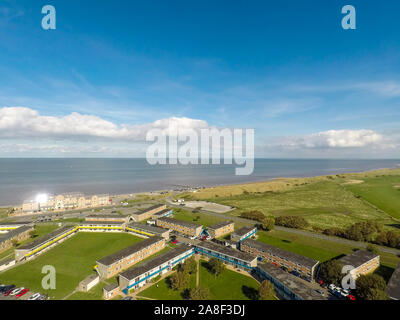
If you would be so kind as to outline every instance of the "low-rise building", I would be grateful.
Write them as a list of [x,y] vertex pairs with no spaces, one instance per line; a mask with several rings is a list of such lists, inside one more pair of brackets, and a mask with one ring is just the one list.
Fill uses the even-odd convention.
[[247,226],[240,228],[240,229],[233,232],[230,237],[231,241],[238,242],[240,242],[252,237],[256,234],[257,230],[257,228],[256,227],[252,227]]
[[0,236],[2,232],[3,233],[6,233],[12,230],[14,230],[20,227],[25,226],[33,226],[33,223],[27,222],[2,222],[4,223],[0,223]]
[[148,237],[154,236],[158,236],[162,237],[167,240],[168,240],[170,235],[170,231],[167,229],[162,228],[146,224],[138,223],[131,223],[125,227],[125,230],[136,235]]
[[16,263],[15,259],[8,259],[0,261],[0,272],[8,269],[15,265]]
[[316,268],[319,263],[319,261],[290,252],[252,239],[248,239],[240,243],[240,250],[248,253],[256,257],[263,261],[272,263],[285,268],[289,271],[296,271],[302,276],[312,279],[314,278]]
[[158,218],[156,221],[156,225],[159,227],[175,231],[188,236],[191,237],[197,237],[201,234],[203,230],[203,226],[197,224],[179,220],[173,218],[165,217],[161,217],[163,218]]
[[249,254],[234,249],[230,247],[228,247],[209,241],[202,241],[195,245],[196,253],[212,258],[212,257],[217,258],[223,262],[232,266],[243,269],[250,270],[257,266],[257,258]]
[[160,205],[155,205],[139,212],[131,214],[131,219],[132,217],[133,221],[138,222],[149,219],[155,214],[164,210],[167,209],[166,205],[164,204],[158,204]]
[[98,274],[92,274],[87,277],[79,283],[78,290],[82,292],[87,292],[90,290],[100,282],[100,278]]
[[86,221],[84,222],[80,222],[79,225],[79,231],[90,232],[123,232],[125,229],[125,222],[111,221]]
[[101,278],[109,278],[117,274],[130,267],[134,264],[152,255],[161,250],[165,247],[165,239],[161,237],[155,236],[146,239],[142,241],[110,255],[101,259],[97,261],[97,270]]
[[179,245],[179,246],[171,250],[128,270],[120,274],[119,279],[119,284],[120,290],[126,294],[131,291],[141,287],[152,280],[152,279],[169,271],[176,265],[185,261],[189,257],[194,254],[194,248],[186,245]]
[[208,233],[211,238],[219,238],[224,236],[234,231],[234,222],[232,221],[224,221],[215,224],[208,227],[207,230]]
[[75,226],[65,226],[52,232],[31,242],[20,247],[15,249],[15,257],[18,262],[24,259],[29,259],[35,257],[40,254],[52,247],[64,241],[69,238],[77,231],[79,227]]
[[14,241],[18,242],[23,241],[29,238],[30,236],[30,232],[34,230],[33,226],[29,225],[25,225],[14,229],[12,229],[6,233],[2,233],[0,236],[0,252],[4,251],[12,247]]
[[101,214],[97,214],[93,215],[88,215],[84,220],[93,222],[100,221],[119,222],[127,223],[129,220],[129,216],[125,215],[113,214],[109,215]]
[[353,268],[349,273],[354,277],[352,278],[356,278],[360,275],[363,275],[371,273],[379,267],[380,263],[380,256],[372,252],[367,251],[363,250],[357,250],[351,254],[343,257],[338,260],[344,266],[352,266]]
[[108,300],[113,298],[119,295],[120,293],[120,289],[118,284],[117,283],[113,283],[108,285],[103,288],[103,296],[105,300]]
[[387,290],[386,290],[389,297],[390,298],[393,300],[400,300],[400,263],[393,273],[389,281],[387,286]]
[[317,292],[315,288],[311,284],[306,281],[287,272],[276,266],[271,263],[263,263],[257,265],[256,271],[258,275],[262,278],[271,282],[274,286],[276,293],[282,298],[286,300],[327,300],[327,296],[323,296]]
[[169,208],[165,209],[159,212],[153,214],[152,218],[155,219],[157,219],[163,217],[172,217],[174,212],[173,213],[173,209],[167,209]]

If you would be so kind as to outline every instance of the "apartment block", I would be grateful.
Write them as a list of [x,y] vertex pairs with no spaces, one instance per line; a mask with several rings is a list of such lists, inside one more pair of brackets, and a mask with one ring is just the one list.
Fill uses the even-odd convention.
[[357,250],[351,254],[343,257],[339,259],[339,260],[343,266],[351,266],[355,269],[351,269],[350,274],[356,279],[359,275],[363,275],[371,273],[379,267],[380,263],[380,256],[374,253],[368,251],[362,250]]
[[234,222],[232,221],[222,221],[224,222],[217,223],[213,225],[208,227],[207,230],[208,233],[211,238],[219,238],[224,236],[230,233],[234,232]]
[[244,241],[245,240],[255,235],[257,231],[257,229],[258,228],[254,227],[245,226],[240,229],[233,232],[230,237],[231,241],[238,242]]
[[165,204],[161,204],[159,205],[155,205],[139,212],[135,213],[134,212],[131,216],[133,220],[133,221],[138,222],[149,219],[155,214],[167,209],[166,205]]
[[156,220],[156,225],[159,227],[172,230],[188,236],[191,237],[197,237],[201,234],[203,230],[203,226],[201,225],[196,224],[167,217],[163,217]]
[[168,240],[170,235],[170,231],[167,229],[162,228],[140,223],[130,223],[130,224],[126,226],[125,230],[130,233],[132,233],[136,235],[148,237],[153,236],[158,236]]
[[12,247],[14,241],[20,242],[25,240],[29,238],[30,236],[30,232],[34,230],[33,226],[28,225],[24,225],[14,229],[8,229],[10,230],[9,232],[0,234],[0,252],[4,251]]

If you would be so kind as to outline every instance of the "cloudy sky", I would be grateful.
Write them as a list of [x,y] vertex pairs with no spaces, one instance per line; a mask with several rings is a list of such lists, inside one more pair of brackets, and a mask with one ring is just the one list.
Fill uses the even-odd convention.
[[[61,1],[1,0],[0,5],[0,157],[143,157],[146,149],[144,139],[148,130],[154,128],[164,129],[171,125],[181,128],[255,128],[256,157],[323,158],[400,158],[400,25],[398,1],[351,0],[357,11],[357,30],[342,30],[341,25],[341,9],[347,2],[338,0],[276,1],[173,1]],[[46,31],[41,28],[43,4],[53,4],[57,13],[57,30]]]

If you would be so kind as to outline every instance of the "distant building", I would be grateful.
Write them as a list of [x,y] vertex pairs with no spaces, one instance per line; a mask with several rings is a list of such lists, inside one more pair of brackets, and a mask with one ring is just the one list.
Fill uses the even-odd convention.
[[207,230],[208,233],[211,238],[219,238],[224,236],[234,231],[234,222],[232,221],[224,221],[215,224],[208,227]]
[[393,273],[388,283],[387,288],[387,293],[390,298],[394,300],[400,300],[400,263]]
[[173,209],[165,209],[161,211],[153,214],[152,218],[155,219],[157,219],[163,217],[172,217],[174,212],[173,213]]
[[94,221],[100,221],[104,222],[108,221],[113,222],[121,222],[126,223],[129,221],[129,217],[128,215],[110,214],[112,215],[98,214],[93,214],[95,215],[90,215],[86,216],[85,220],[93,222]]
[[135,264],[144,259],[152,255],[161,250],[165,247],[165,239],[157,236],[155,236],[146,239],[131,246],[112,254],[97,261],[97,270],[101,278],[106,279],[112,277]]
[[0,234],[0,252],[4,251],[12,247],[14,241],[20,242],[30,238],[30,232],[34,230],[34,229],[32,225],[24,225],[14,229],[8,229],[10,230],[9,232]]
[[87,292],[90,290],[100,282],[100,278],[99,275],[95,274],[91,274],[93,275],[90,275],[79,283],[78,290],[82,292]]
[[353,267],[354,269],[349,272],[355,279],[359,276],[371,273],[379,267],[380,263],[380,256],[372,252],[367,251],[363,250],[357,250],[351,254],[343,257],[338,260],[344,266],[348,265]]
[[154,236],[158,236],[162,237],[167,240],[168,240],[170,235],[170,231],[167,229],[162,228],[153,226],[151,225],[140,223],[130,223],[130,224],[126,226],[125,230],[136,235],[144,236],[149,237]]
[[197,237],[201,234],[203,230],[203,226],[198,224],[188,222],[179,220],[173,218],[165,217],[161,217],[163,218],[158,218],[156,221],[156,225],[159,227],[172,230],[185,235],[192,237]]
[[84,222],[80,222],[79,225],[79,231],[94,232],[123,232],[125,229],[125,222],[117,221],[86,221]]
[[144,220],[149,219],[155,214],[167,209],[166,205],[165,204],[161,204],[159,205],[155,205],[139,212],[135,213],[132,214],[131,217],[135,222],[139,222]]
[[251,254],[253,256],[257,257],[263,261],[271,263],[285,268],[289,271],[296,271],[301,275],[313,279],[317,265],[319,264],[319,261],[314,260],[267,244],[252,239],[248,239],[240,243],[240,250],[247,253]]
[[240,229],[233,232],[230,237],[231,241],[238,242],[244,241],[245,240],[255,235],[257,231],[257,229],[258,228],[254,227],[245,226]]

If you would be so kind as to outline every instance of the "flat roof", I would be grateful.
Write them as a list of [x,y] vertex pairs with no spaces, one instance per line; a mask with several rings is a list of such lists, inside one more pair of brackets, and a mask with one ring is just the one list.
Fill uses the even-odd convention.
[[163,209],[163,210],[154,214],[154,216],[157,216],[162,215],[173,210],[174,209],[170,209],[166,208],[168,209]]
[[0,227],[5,226],[16,226],[20,225],[20,226],[24,225],[28,225],[33,223],[31,222],[1,222],[0,225]]
[[110,292],[108,291],[112,291],[119,287],[120,286],[116,283],[112,283],[108,285],[103,288],[104,290]]
[[117,225],[119,226],[124,225],[124,222],[120,221],[82,221],[84,222],[80,222],[79,225]]
[[161,234],[167,232],[168,230],[158,227],[145,224],[137,223],[130,223],[130,224],[126,226],[129,228],[138,229],[142,231],[147,231],[151,233],[157,234]]
[[300,297],[305,300],[327,300],[327,298],[321,295],[315,291],[316,289],[312,287],[309,283],[302,279],[285,271],[271,263],[265,263],[263,264],[258,264],[257,268],[267,273],[278,282]]
[[182,244],[177,247],[165,253],[158,256],[139,265],[131,268],[120,274],[122,276],[130,281],[131,280],[161,265],[182,254],[193,249],[193,248],[184,244]]
[[233,232],[232,235],[236,235],[240,237],[241,237],[252,231],[253,230],[257,228],[255,226],[251,227],[247,226],[245,226],[241,228],[240,229]]
[[345,265],[350,265],[356,268],[357,268],[369,261],[377,257],[379,257],[380,256],[372,252],[363,250],[358,250],[348,255],[347,255],[339,259],[340,262]]
[[16,261],[12,258],[8,258],[10,259],[1,260],[0,262],[0,266],[6,265],[13,261]]
[[109,215],[103,214],[99,214],[97,215],[89,215],[85,218],[99,218],[114,219],[118,219],[123,220],[121,219],[125,219],[129,216],[127,216],[116,214],[107,214]]
[[155,205],[148,208],[147,208],[135,213],[132,214],[134,215],[139,215],[147,213],[147,212],[167,205],[163,204],[158,204],[160,205]]
[[202,227],[202,225],[188,222],[172,218],[168,217],[162,217],[156,220],[159,221],[163,221],[169,223],[178,225],[190,228],[194,228],[195,229],[199,227]]
[[7,241],[5,240],[11,239],[16,236],[33,228],[32,226],[21,226],[21,227],[11,230],[8,232],[4,234],[0,235],[0,242]]
[[48,234],[18,248],[16,249],[26,250],[30,250],[43,244],[69,231],[75,228],[75,226],[65,226],[63,227],[51,232]]
[[387,288],[387,294],[393,299],[400,300],[400,263],[393,273],[388,283]]
[[92,274],[88,276],[85,279],[80,282],[81,285],[85,285],[89,284],[93,281],[99,277],[99,275],[97,274]]
[[143,249],[156,243],[160,241],[164,241],[164,238],[157,236],[153,236],[126,248],[98,260],[97,263],[109,266],[122,259]]
[[249,263],[256,259],[257,258],[247,253],[225,246],[215,243],[211,241],[204,241],[197,244],[196,243],[196,247],[200,248],[217,252],[221,254],[235,258]]
[[231,224],[234,224],[234,222],[230,220],[228,221],[223,221],[212,225],[207,228],[210,229],[216,230],[222,228]]
[[250,239],[247,239],[240,244],[242,245],[246,245],[250,247],[258,250],[287,260],[306,267],[311,268],[315,266],[319,261],[310,258],[291,252],[285,250],[274,246],[272,246],[262,242]]

